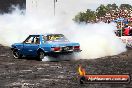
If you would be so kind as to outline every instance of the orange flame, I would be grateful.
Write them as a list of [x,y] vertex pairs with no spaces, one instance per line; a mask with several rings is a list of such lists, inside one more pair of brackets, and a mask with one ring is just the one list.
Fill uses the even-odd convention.
[[81,76],[85,76],[86,74],[85,68],[84,70],[80,64],[78,70],[80,75]]

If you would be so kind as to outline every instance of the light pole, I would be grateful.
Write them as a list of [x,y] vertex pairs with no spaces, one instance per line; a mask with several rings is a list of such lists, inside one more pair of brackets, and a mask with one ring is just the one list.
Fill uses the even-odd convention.
[[54,0],[54,17],[55,15],[55,11],[56,7],[55,9],[57,0]]

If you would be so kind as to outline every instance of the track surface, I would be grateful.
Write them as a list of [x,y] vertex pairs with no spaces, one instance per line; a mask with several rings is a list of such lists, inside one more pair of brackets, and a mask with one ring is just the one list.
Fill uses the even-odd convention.
[[34,60],[20,59],[15,59],[12,57],[10,49],[7,47],[0,46],[0,88],[81,88],[79,87],[86,88],[132,88],[132,82],[129,83],[131,84],[88,84],[80,85],[77,78],[78,74],[77,69],[78,69],[78,65],[81,64],[85,67],[88,74],[118,74],[129,73],[132,77],[132,49],[128,49],[128,51],[119,55],[106,57],[90,60],[86,60],[70,61],[50,62],[42,62]]

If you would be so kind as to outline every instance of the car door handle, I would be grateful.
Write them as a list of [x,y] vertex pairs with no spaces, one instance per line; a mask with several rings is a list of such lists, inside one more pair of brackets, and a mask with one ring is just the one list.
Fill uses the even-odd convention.
[[31,52],[32,51],[34,50],[27,50]]

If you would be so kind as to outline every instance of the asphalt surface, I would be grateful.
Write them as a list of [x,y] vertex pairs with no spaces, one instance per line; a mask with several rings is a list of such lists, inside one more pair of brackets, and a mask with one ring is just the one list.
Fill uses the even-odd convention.
[[12,56],[12,54],[9,47],[4,47],[0,45],[0,88],[132,88],[132,82],[131,82],[127,84],[98,84],[100,83],[88,84],[88,83],[81,85],[78,80],[78,65],[81,64],[86,70],[87,74],[130,74],[132,77],[132,49],[128,49],[127,52],[125,52],[119,55],[105,57],[96,59],[88,60],[80,60],[74,61],[76,60],[68,61],[48,62],[42,62],[31,58],[15,59]]

